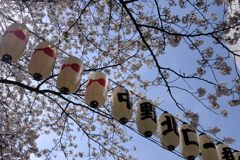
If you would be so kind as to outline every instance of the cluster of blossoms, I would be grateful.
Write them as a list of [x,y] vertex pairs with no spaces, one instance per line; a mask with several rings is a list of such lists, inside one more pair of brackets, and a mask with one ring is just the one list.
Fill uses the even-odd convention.
[[222,140],[226,143],[231,144],[235,142],[235,139],[234,139],[230,137],[223,137],[224,140]]
[[235,45],[238,41],[240,37],[240,36],[239,32],[237,32],[231,31],[233,32],[231,37],[226,35],[225,38],[226,43],[230,45]]
[[197,93],[199,98],[204,96],[206,93],[206,89],[201,87],[197,89]]
[[222,110],[221,113],[224,117],[228,117],[229,111],[227,110]]
[[190,123],[190,127],[192,130],[196,130],[199,125],[198,121],[199,123],[199,115],[196,113],[194,113],[190,110],[188,110],[184,112],[184,118],[186,118],[191,119]]
[[225,86],[228,85],[224,82],[220,82],[216,87],[215,85],[215,95],[218,97],[225,96],[229,96],[233,94],[232,90],[229,89]]
[[219,109],[220,107],[221,106],[217,103],[217,99],[218,99],[216,95],[212,94],[209,94],[207,98],[208,98],[209,102],[211,105],[212,106],[211,109]]
[[233,69],[229,66],[228,65],[224,60],[224,58],[219,56],[218,58],[217,56],[215,63],[213,64],[217,67],[214,68],[221,71],[221,74],[226,75],[230,75],[232,70]]
[[214,128],[210,128],[210,129],[206,131],[213,134],[214,135],[216,135],[219,131],[220,133],[221,129],[217,127],[212,127]]
[[206,74],[206,70],[202,69],[203,68],[198,67],[196,71],[197,73],[200,77]]
[[203,50],[202,50],[201,54],[202,54],[204,58],[211,58],[213,56],[214,52],[213,48],[211,47],[209,47],[207,48]]
[[234,107],[240,105],[240,98],[232,100],[227,101],[229,102],[227,103],[232,107]]

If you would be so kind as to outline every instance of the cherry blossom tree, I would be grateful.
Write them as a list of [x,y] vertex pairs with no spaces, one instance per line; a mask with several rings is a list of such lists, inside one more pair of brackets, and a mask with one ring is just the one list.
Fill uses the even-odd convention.
[[[138,101],[149,98],[152,90],[159,92],[152,100],[159,116],[166,109],[160,108],[165,100],[161,98],[162,94],[167,95],[172,103],[178,121],[185,121],[191,124],[191,128],[211,135],[217,141],[228,143],[233,143],[235,140],[227,135],[219,138],[216,133],[220,132],[221,124],[216,123],[216,126],[205,126],[198,123],[202,116],[193,108],[189,107],[188,101],[182,101],[175,93],[179,91],[186,97],[194,100],[202,108],[214,115],[219,115],[219,120],[229,116],[228,108],[238,106],[240,102],[239,94],[240,86],[238,70],[232,60],[231,54],[239,56],[228,48],[227,44],[235,44],[239,39],[239,33],[235,32],[234,36],[226,36],[231,29],[239,30],[239,13],[227,14],[233,1],[215,0],[211,1],[195,0],[168,0],[164,1],[152,0],[47,0],[40,2],[29,0],[0,0],[0,33],[2,37],[8,25],[16,22],[24,24],[29,28],[30,38],[22,58],[16,62],[10,63],[0,62],[1,75],[0,80],[0,108],[1,112],[0,119],[0,158],[5,159],[30,159],[30,154],[47,159],[54,159],[57,151],[61,151],[66,158],[73,159],[84,157],[99,159],[111,156],[117,159],[135,159],[127,153],[131,148],[126,148],[124,143],[132,140],[133,136],[129,132],[141,135],[136,129],[135,112],[131,121],[124,125],[120,125],[111,115],[111,93],[114,88],[121,86],[131,90],[133,107]],[[49,41],[54,44],[57,49],[58,54],[52,74],[48,78],[38,82],[33,80],[27,69],[34,48],[42,41]],[[80,86],[76,92],[70,95],[61,94],[56,86],[56,80],[63,61],[70,56],[75,56],[81,59],[84,64],[84,69]],[[95,71],[105,72],[109,78],[108,99],[104,106],[97,109],[92,108],[85,103],[84,96],[88,76]],[[181,52],[188,52],[195,55],[196,59],[185,57],[178,60],[183,64],[189,64],[190,70],[182,70],[180,65],[176,68],[171,62],[171,53],[169,53],[172,48],[181,48]],[[57,134],[50,143],[54,144],[52,148],[38,148],[36,141],[41,135]],[[75,140],[80,137],[85,137],[89,140],[86,146],[89,152],[84,152],[78,149],[79,142]],[[157,132],[150,140],[161,148]],[[161,60],[167,57],[164,61],[169,61],[168,65],[164,66]],[[178,152],[172,151],[176,154],[182,157]],[[140,74],[144,71],[150,74]]]

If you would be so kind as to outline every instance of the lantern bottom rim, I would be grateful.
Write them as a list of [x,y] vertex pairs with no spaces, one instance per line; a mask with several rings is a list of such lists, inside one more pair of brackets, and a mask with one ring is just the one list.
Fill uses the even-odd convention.
[[193,156],[189,156],[188,155],[187,160],[194,160],[196,158]]
[[12,60],[12,56],[8,54],[4,54],[2,57],[2,61],[7,62],[5,63],[10,63]]
[[99,104],[97,101],[92,101],[91,100],[90,105],[92,108],[97,108]]
[[37,81],[43,80],[42,79],[42,75],[40,73],[36,73],[33,75],[33,79]]
[[128,121],[128,119],[123,117],[124,118],[120,118],[119,122],[123,125],[127,123]]
[[147,137],[151,137],[152,136],[152,132],[150,131],[146,131],[145,133],[144,131],[144,136]]
[[168,146],[167,146],[169,151],[171,151],[175,149],[175,146],[171,145],[170,145]]
[[61,93],[64,94],[69,94],[69,89],[65,87],[62,87],[60,90]]

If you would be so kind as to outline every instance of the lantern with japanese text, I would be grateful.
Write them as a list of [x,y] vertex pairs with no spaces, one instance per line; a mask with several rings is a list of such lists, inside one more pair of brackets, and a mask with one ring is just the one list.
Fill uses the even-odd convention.
[[190,125],[186,123],[183,123],[181,127],[179,128],[180,142],[180,150],[183,156],[188,160],[193,160],[198,156],[199,152],[199,148],[198,141],[196,133],[196,131],[194,130],[189,129]]
[[206,133],[201,133],[198,138],[199,148],[199,152],[200,160],[218,160],[218,156],[217,151],[215,145],[212,141],[211,137],[205,134]]
[[133,110],[132,109],[131,97],[131,93],[126,89],[124,87],[121,87],[114,89],[112,93],[112,106],[111,108],[112,112],[112,116],[122,124],[125,124],[131,119]]
[[150,137],[154,134],[155,134],[157,127],[157,121],[155,107],[153,105],[151,100],[142,100],[137,103],[136,112],[136,120],[138,131],[143,134],[144,134],[145,137]]
[[235,160],[240,160],[240,152],[236,150],[235,149],[233,153]]
[[90,106],[93,108],[97,108],[103,106],[107,98],[108,84],[108,80],[107,75],[101,72],[94,72],[89,76],[89,80],[87,85],[86,87],[85,98],[85,102]]
[[75,57],[70,57],[66,58],[62,66],[59,75],[58,73],[57,83],[57,87],[60,91],[61,93],[66,94],[71,94],[77,91],[78,87],[79,87],[82,73],[83,69],[83,64],[81,60],[79,58]]
[[46,78],[50,75],[55,63],[57,52],[56,48],[52,43],[45,41],[40,43],[39,43],[32,54],[31,60],[30,60],[28,68],[28,69],[31,75],[32,74],[34,79],[38,81]]
[[220,160],[234,160],[234,157],[230,147],[227,145],[220,142],[218,142],[216,147],[219,159]]
[[28,42],[29,38],[29,31],[27,27],[24,24],[14,23],[7,28],[2,37],[0,44],[0,54],[2,57],[2,61],[8,62],[8,63],[17,61],[22,56]]
[[160,140],[164,148],[165,148],[169,150],[174,150],[179,144],[179,136],[177,124],[175,119],[173,115],[169,114],[166,110],[160,117],[159,115],[158,122],[158,128],[160,135]]

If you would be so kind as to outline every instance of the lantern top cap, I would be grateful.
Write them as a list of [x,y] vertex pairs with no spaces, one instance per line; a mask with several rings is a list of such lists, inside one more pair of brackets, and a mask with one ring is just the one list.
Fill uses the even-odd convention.
[[182,125],[187,124],[189,123],[183,122]]
[[222,142],[217,142],[216,145],[224,144]]
[[164,113],[169,113],[166,111],[164,111]]
[[206,135],[206,133],[202,132],[199,134],[199,136]]
[[125,87],[123,86],[119,86],[119,88],[124,88],[125,90]]

